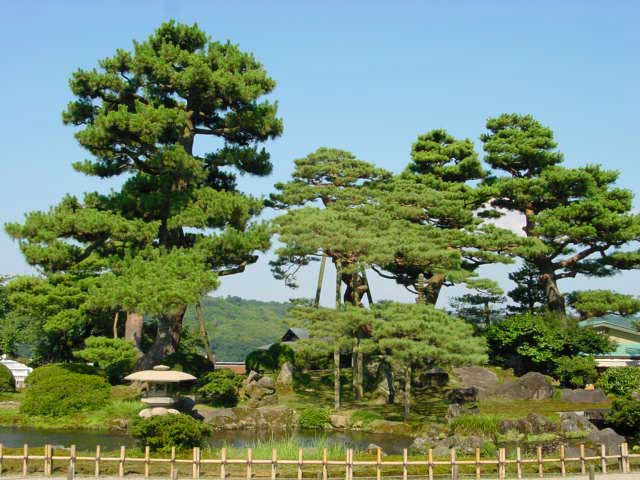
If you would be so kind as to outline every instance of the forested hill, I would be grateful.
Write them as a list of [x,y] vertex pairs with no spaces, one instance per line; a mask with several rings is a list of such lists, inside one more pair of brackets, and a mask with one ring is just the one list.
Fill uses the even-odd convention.
[[[291,303],[267,302],[244,299],[233,296],[226,297],[203,297],[202,304],[208,334],[212,342],[214,351],[218,360],[223,361],[243,361],[246,355],[259,346],[271,343],[281,338],[288,327],[283,319]],[[194,309],[190,307],[185,319],[185,325],[197,332],[197,324],[194,313]]]

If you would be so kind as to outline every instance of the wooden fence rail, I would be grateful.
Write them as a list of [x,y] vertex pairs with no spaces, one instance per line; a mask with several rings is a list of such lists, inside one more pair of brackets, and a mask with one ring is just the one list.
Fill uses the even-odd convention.
[[[344,459],[330,459],[326,448],[322,450],[321,459],[305,459],[303,449],[299,449],[296,459],[281,459],[274,448],[269,459],[254,458],[253,450],[248,447],[245,458],[228,458],[226,448],[221,448],[218,458],[203,458],[201,448],[193,448],[191,458],[179,458],[174,447],[168,457],[152,457],[149,447],[144,448],[144,456],[128,456],[126,447],[121,446],[118,456],[103,456],[100,445],[96,447],[94,456],[78,455],[75,446],[71,446],[66,455],[59,455],[51,445],[45,445],[41,455],[30,453],[28,444],[23,445],[21,454],[6,454],[4,446],[0,443],[0,476],[7,472],[7,462],[13,462],[13,467],[24,477],[42,472],[46,476],[52,476],[56,467],[66,473],[67,478],[75,478],[80,463],[97,477],[105,474],[103,470],[108,463],[114,466],[114,476],[124,478],[134,466],[142,464],[142,473],[145,478],[161,476],[156,472],[151,471],[154,465],[169,466],[162,473],[172,480],[178,478],[178,466],[183,465],[190,467],[190,477],[195,480],[202,478],[237,479],[269,478],[273,480],[288,478],[301,480],[305,477],[320,480],[336,479],[353,480],[355,476],[379,479],[393,477],[406,480],[410,477],[432,480],[436,477],[457,480],[462,476],[479,479],[488,474],[497,479],[516,478],[520,479],[532,474],[543,479],[546,474],[565,477],[574,467],[576,473],[586,474],[588,465],[597,465],[600,472],[605,474],[612,465],[620,473],[632,473],[632,460],[638,459],[640,465],[640,454],[630,454],[627,443],[622,443],[617,454],[607,454],[606,445],[601,445],[597,455],[586,456],[584,444],[579,446],[579,457],[566,456],[565,446],[560,446],[556,456],[544,457],[542,448],[537,446],[535,458],[525,458],[520,447],[515,448],[515,456],[508,457],[506,448],[499,448],[496,458],[482,458],[480,449],[475,449],[475,456],[458,456],[456,449],[452,448],[447,459],[435,459],[433,450],[429,449],[423,459],[410,458],[405,448],[399,460],[383,460],[382,450],[378,450],[373,460],[354,460],[353,449],[347,449]],[[216,466],[215,472],[202,472],[206,466]],[[264,466],[263,471],[258,471],[259,466]],[[417,474],[415,467],[422,467]],[[466,467],[464,474],[460,470]]]

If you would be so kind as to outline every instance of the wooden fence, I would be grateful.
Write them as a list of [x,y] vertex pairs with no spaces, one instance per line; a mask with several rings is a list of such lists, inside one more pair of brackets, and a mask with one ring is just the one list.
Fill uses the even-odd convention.
[[[499,448],[496,458],[482,458],[480,449],[475,449],[475,455],[458,456],[454,447],[446,459],[436,459],[431,449],[421,459],[410,458],[405,448],[401,456],[384,459],[382,451],[373,452],[370,459],[354,460],[354,450],[348,449],[342,459],[329,459],[327,449],[322,450],[320,459],[305,459],[303,449],[299,449],[297,459],[280,459],[275,448],[269,459],[254,458],[252,448],[247,448],[245,458],[228,458],[226,448],[222,448],[216,458],[204,458],[200,448],[194,448],[188,459],[182,454],[179,458],[174,447],[169,457],[152,456],[149,447],[144,448],[144,456],[128,456],[126,448],[122,446],[117,456],[102,456],[100,445],[96,447],[94,455],[78,455],[75,446],[62,450],[67,454],[61,455],[50,444],[36,450],[43,454],[33,454],[27,445],[12,454],[0,444],[0,475],[8,473],[8,463],[13,462],[13,471],[24,477],[30,475],[51,476],[60,471],[69,478],[75,477],[81,464],[83,474],[98,477],[107,473],[102,470],[108,466],[112,476],[123,478],[129,474],[142,475],[146,478],[163,476],[175,480],[179,475],[178,469],[184,465],[189,473],[181,472],[183,478],[217,478],[221,480],[262,478],[274,480],[286,478],[298,479],[313,478],[317,480],[367,478],[378,480],[385,478],[398,478],[404,480],[411,478],[449,478],[456,480],[463,477],[480,479],[488,475],[497,479],[560,476],[573,472],[585,475],[594,464],[600,473],[611,471],[630,474],[634,460],[640,460],[640,454],[630,454],[627,443],[622,443],[617,454],[608,454],[605,445],[601,445],[597,455],[587,455],[584,445],[579,445],[579,455],[572,457],[565,455],[565,447],[561,446],[553,457],[543,456],[543,448],[537,447],[535,457],[524,457],[520,448],[515,448],[508,458],[506,448]],[[164,465],[162,472],[152,469],[157,465]],[[640,462],[635,462],[633,470],[640,471]],[[209,472],[203,472],[209,466]]]

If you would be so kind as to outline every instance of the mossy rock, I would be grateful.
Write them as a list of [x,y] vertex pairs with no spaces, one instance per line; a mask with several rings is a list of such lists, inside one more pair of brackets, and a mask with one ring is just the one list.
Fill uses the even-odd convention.
[[406,423],[386,420],[374,420],[366,426],[365,430],[370,432],[391,434],[404,435],[409,435],[412,433],[412,429],[410,425]]

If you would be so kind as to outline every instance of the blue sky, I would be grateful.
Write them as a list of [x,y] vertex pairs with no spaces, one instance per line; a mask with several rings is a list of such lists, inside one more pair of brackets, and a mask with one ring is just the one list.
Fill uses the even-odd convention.
[[[118,185],[85,177],[73,171],[70,163],[87,156],[76,144],[72,129],[61,124],[60,113],[70,98],[66,80],[77,67],[90,68],[117,48],[130,48],[133,39],[143,39],[165,19],[198,24],[216,40],[230,40],[256,55],[279,84],[272,97],[278,100],[285,127],[285,135],[268,145],[275,166],[273,176],[264,179],[242,178],[241,186],[255,194],[268,194],[274,182],[288,178],[294,160],[324,145],[353,151],[359,158],[399,172],[407,163],[410,146],[418,133],[443,126],[456,136],[478,139],[487,118],[505,112],[531,113],[554,130],[569,167],[593,162],[621,171],[620,185],[640,194],[637,142],[640,138],[639,105],[640,2],[538,1],[312,2],[190,1],[82,2],[78,1],[20,2],[4,0],[0,22],[0,89],[2,154],[0,158],[0,222],[20,220],[26,211],[49,208],[65,194],[107,189]],[[315,268],[303,273],[308,287],[293,292],[271,278],[264,259],[241,276],[227,277],[216,294],[233,294],[252,298],[285,300],[293,296],[311,296]],[[560,284],[563,289],[605,287],[636,294],[640,274],[631,271],[603,281],[578,279]],[[0,236],[0,273],[29,273],[16,245],[2,232]],[[410,300],[402,290],[386,282],[373,280],[374,297]],[[506,269],[491,267],[483,273],[505,278]]]

